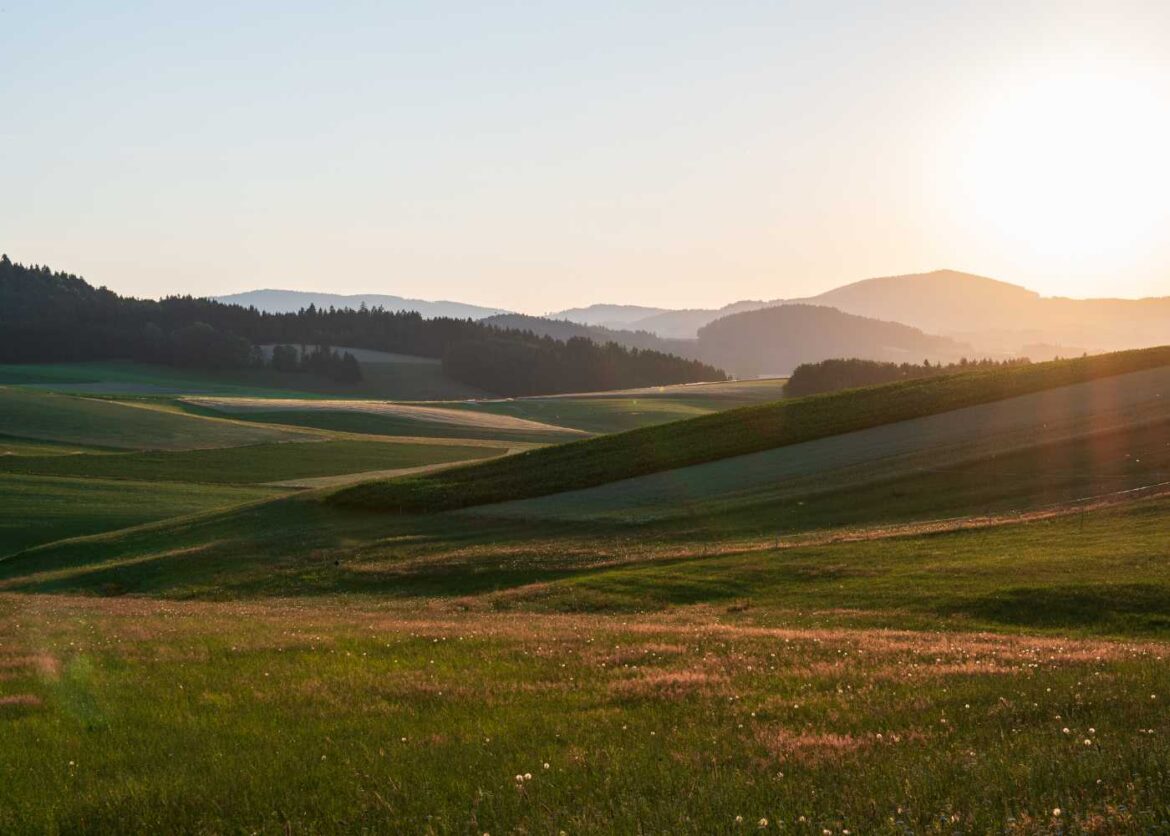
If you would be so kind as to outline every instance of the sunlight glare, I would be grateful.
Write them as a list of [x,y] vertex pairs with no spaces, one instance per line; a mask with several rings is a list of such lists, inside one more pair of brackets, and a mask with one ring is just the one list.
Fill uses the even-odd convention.
[[1029,254],[1072,264],[1086,260],[1117,263],[1155,245],[1170,220],[1170,106],[1156,78],[1116,78],[1098,73],[1063,73],[1014,89],[981,114],[964,142],[967,152],[960,165],[961,186],[974,211],[1000,236],[1026,248]]

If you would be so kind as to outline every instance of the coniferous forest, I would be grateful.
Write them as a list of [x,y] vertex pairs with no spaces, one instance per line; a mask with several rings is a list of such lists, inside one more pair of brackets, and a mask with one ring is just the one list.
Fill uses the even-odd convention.
[[365,308],[324,310],[312,306],[294,313],[271,313],[189,296],[175,296],[156,301],[121,296],[105,288],[95,288],[80,277],[41,266],[24,266],[0,256],[0,363],[63,362],[123,359],[216,371],[293,362],[287,352],[275,351],[266,359],[259,346],[312,346],[314,350],[295,355],[298,369],[346,383],[360,379],[360,368],[352,356],[331,347],[360,348],[441,359],[447,376],[480,389],[508,396],[638,387],[725,379],[723,372],[707,364],[654,351],[632,349],[575,338],[564,342],[522,331],[451,318],[424,319],[417,313]]

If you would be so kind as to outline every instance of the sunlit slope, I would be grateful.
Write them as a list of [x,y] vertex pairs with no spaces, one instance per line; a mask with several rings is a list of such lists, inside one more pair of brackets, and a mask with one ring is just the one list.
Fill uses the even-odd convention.
[[205,418],[109,401],[0,387],[0,435],[21,439],[43,440],[90,446],[129,449],[183,450],[228,447],[303,439],[309,437],[296,431]]
[[607,433],[624,431],[782,399],[785,380],[766,379],[677,385],[640,389],[552,396],[472,401],[450,406],[472,412],[483,412],[514,416],[582,430],[592,433]]
[[[821,439],[1111,377],[1170,366],[1170,346],[1026,366],[994,369],[847,391],[754,406],[565,445],[536,450],[492,462],[425,475],[357,485],[337,492],[330,501],[349,507],[398,512],[433,512],[550,495]],[[978,433],[980,428],[973,424],[968,431]],[[1160,413],[1152,408],[1150,419]]]
[[243,419],[255,417],[265,422],[284,423],[286,419],[295,425],[380,434],[426,435],[432,433],[445,437],[468,437],[543,441],[550,442],[578,438],[585,435],[583,431],[504,414],[482,413],[453,408],[447,405],[433,405],[374,400],[329,400],[190,397],[183,400],[188,405],[228,417]]
[[[909,473],[941,469],[952,464],[998,456],[1011,451],[1050,445],[1086,436],[1110,437],[1099,445],[1085,444],[1086,449],[1123,461],[1138,454],[1137,428],[1155,426],[1151,440],[1164,447],[1170,420],[1170,365],[1086,382],[759,452],[608,483],[590,488],[475,508],[474,513],[584,520],[605,517],[634,520],[707,513],[740,505],[781,502],[788,498],[899,477]],[[1073,459],[1073,447],[1067,447],[1068,462],[1049,461],[1047,476],[1055,481],[1074,465],[1088,477],[1115,464],[1101,459]],[[1109,490],[1108,482],[1097,482],[1096,490]]]

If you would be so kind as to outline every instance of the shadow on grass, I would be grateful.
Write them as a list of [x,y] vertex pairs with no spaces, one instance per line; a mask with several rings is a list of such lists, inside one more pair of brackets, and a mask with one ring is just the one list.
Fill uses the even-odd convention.
[[961,601],[938,609],[943,615],[964,615],[977,620],[1027,628],[1089,628],[1128,633],[1166,632],[1170,627],[1170,588],[1153,584],[1121,584],[1038,587],[1016,587]]

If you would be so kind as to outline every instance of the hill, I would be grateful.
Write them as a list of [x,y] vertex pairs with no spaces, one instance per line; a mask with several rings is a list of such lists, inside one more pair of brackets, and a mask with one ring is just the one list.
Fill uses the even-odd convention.
[[[599,346],[583,338],[565,342],[461,319],[442,318],[424,319],[419,314],[370,309],[318,309],[312,306],[294,313],[269,313],[205,299],[177,297],[156,301],[121,297],[105,289],[95,289],[78,276],[14,263],[0,256],[0,363],[29,363],[128,359],[212,371],[259,367],[284,369],[275,352],[266,359],[260,345],[305,345],[319,348],[338,345],[441,360],[443,375],[478,390],[505,395],[547,394],[598,389],[616,389],[722,379],[725,375],[710,366],[658,352],[629,350],[616,345]],[[353,357],[342,357],[324,349],[313,353],[323,361],[297,371],[325,376],[342,383],[356,383],[360,366]]]
[[502,314],[483,319],[482,323],[501,328],[527,332],[563,341],[575,338],[589,339],[600,345],[612,342],[628,348],[663,352],[697,360],[695,340],[663,338],[646,330],[625,330],[596,325],[586,325],[565,318],[557,319],[519,314]]
[[394,312],[416,312],[425,318],[483,319],[487,317],[507,312],[506,310],[450,301],[429,301],[382,294],[341,294],[273,289],[262,289],[212,297],[218,302],[255,308],[260,311],[270,313],[293,313],[313,305],[320,309],[336,308],[340,309],[379,308]]
[[787,374],[801,364],[833,358],[854,357],[872,360],[904,362],[910,360],[953,361],[971,349],[948,338],[929,335],[913,327],[849,314],[828,307],[786,304],[723,317],[699,329],[697,355],[742,377]]
[[1170,347],[1021,366],[1015,366],[895,383],[744,408],[528,452],[489,463],[418,477],[357,485],[337,493],[331,501],[342,506],[400,512],[430,512],[553,494],[799,443],[1125,373],[1170,365]]
[[798,301],[829,306],[857,315],[897,321],[971,342],[978,351],[1033,355],[1031,359],[1046,359],[1056,352],[1065,354],[1152,346],[1164,343],[1170,330],[1170,298],[1127,299],[1075,299],[1046,297],[1020,286],[977,275],[948,270],[868,279]]
[[623,329],[638,321],[654,315],[667,312],[668,309],[633,305],[607,304],[594,304],[587,307],[572,308],[548,314],[546,318],[554,320],[566,320],[585,325],[591,325],[614,329]]

